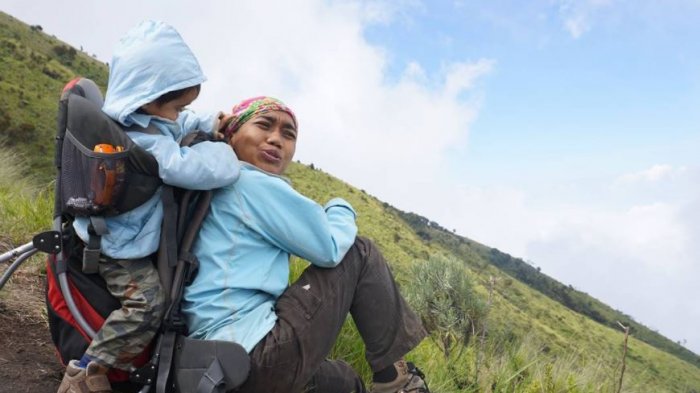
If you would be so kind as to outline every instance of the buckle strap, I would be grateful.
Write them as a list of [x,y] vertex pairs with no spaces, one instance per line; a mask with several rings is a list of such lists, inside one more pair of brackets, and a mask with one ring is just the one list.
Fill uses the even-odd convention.
[[99,236],[101,236],[109,233],[109,231],[105,221],[104,217],[100,216],[90,216],[90,223],[88,227],[88,232],[92,234],[93,233]]
[[86,274],[94,274],[98,272],[98,264],[101,253],[101,237],[104,235],[109,233],[104,217],[98,216],[91,216],[89,225],[88,226],[88,241],[83,250],[83,260],[82,271]]
[[195,254],[188,251],[180,251],[179,259],[187,263],[187,267],[184,271],[184,276],[183,278],[185,286],[190,285],[194,280],[197,274],[199,267],[199,263],[198,259]]
[[210,364],[197,385],[196,393],[224,393],[225,391],[224,373],[219,361],[215,358]]
[[173,363],[173,357],[175,349],[175,342],[176,334],[173,332],[165,332],[162,336],[158,350],[158,354],[159,358],[157,375],[156,380],[156,393],[165,393],[169,391],[170,384],[169,386],[171,368]]
[[165,254],[167,255],[168,267],[173,268],[177,265],[177,260],[178,256],[177,251],[177,224],[176,220],[178,209],[176,200],[175,200],[173,187],[168,185],[162,187],[161,195],[163,207],[163,216],[162,229],[163,235],[162,240],[165,244],[160,247],[164,247]]

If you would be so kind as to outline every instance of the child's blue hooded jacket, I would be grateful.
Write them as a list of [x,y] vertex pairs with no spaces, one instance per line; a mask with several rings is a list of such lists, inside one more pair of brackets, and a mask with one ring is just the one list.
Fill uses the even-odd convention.
[[[203,142],[191,147],[180,147],[179,142],[186,133],[198,130],[211,132],[217,123],[216,115],[198,116],[190,111],[184,110],[175,122],[136,111],[165,93],[200,84],[206,80],[194,55],[175,29],[161,22],[146,21],[129,31],[119,43],[113,55],[103,111],[113,119],[128,127],[134,125],[145,127],[153,123],[163,135],[151,135],[135,131],[127,133],[134,142],[154,156],[159,166],[159,175],[165,184],[190,189],[213,189],[232,184],[239,177],[239,163],[231,147],[224,143],[214,142]],[[103,254],[116,259],[131,259],[144,257],[156,251],[159,243],[163,211],[160,188],[149,200],[137,208],[117,216],[105,219],[110,233],[102,237],[101,248]],[[77,233],[84,242],[88,240],[88,219],[78,217],[73,225]]]

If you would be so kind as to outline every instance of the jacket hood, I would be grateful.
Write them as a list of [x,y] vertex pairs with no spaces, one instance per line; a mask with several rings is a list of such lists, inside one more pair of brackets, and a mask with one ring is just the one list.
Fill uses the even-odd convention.
[[131,116],[140,107],[153,101],[165,93],[200,84],[206,80],[199,64],[193,53],[176,30],[163,22],[153,21],[144,21],[128,32],[119,42],[114,52],[110,66],[108,86],[102,111],[127,127],[138,121]]

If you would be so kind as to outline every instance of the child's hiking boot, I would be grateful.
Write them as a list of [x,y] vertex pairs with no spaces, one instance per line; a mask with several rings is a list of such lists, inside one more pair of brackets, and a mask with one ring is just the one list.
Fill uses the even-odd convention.
[[93,362],[89,363],[86,368],[79,368],[77,360],[71,360],[68,365],[62,381],[58,389],[58,393],[110,393],[112,392],[110,383],[106,375],[100,371],[100,366]]
[[373,385],[372,393],[430,393],[423,373],[412,363],[401,360],[393,365],[397,368],[398,375],[397,378],[389,382],[374,382]]

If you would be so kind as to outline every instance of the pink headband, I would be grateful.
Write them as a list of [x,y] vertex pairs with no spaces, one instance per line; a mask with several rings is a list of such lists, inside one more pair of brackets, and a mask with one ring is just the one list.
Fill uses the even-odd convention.
[[225,127],[224,135],[226,140],[246,122],[255,116],[262,113],[273,111],[283,111],[290,115],[296,128],[297,126],[297,120],[292,110],[281,101],[275,98],[266,96],[260,96],[247,99],[235,105],[232,109],[231,113],[233,116]]

